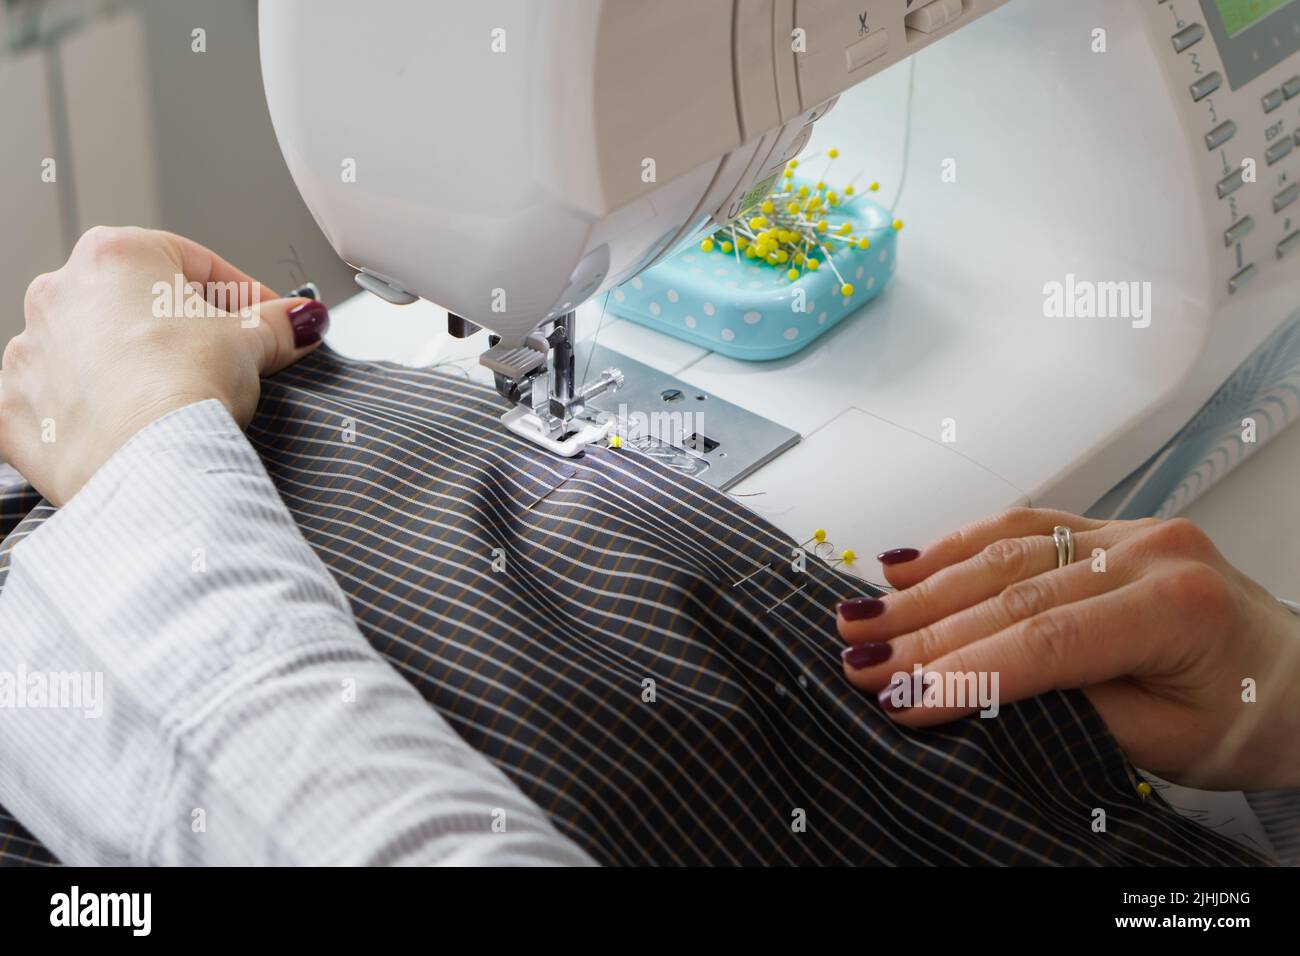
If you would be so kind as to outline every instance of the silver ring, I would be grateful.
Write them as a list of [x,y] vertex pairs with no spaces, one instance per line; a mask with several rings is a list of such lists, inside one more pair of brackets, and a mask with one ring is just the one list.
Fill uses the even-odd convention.
[[1071,529],[1063,525],[1054,526],[1052,535],[1057,551],[1057,567],[1061,568],[1074,561],[1074,541]]

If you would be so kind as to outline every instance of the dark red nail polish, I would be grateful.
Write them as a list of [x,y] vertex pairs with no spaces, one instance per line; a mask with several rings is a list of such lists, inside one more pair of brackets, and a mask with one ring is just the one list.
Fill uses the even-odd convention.
[[917,558],[920,553],[918,549],[912,548],[896,548],[881,553],[877,555],[877,560],[886,565],[894,565],[908,562]]
[[895,692],[900,688],[902,681],[897,680],[892,682],[878,694],[878,702],[882,709],[888,712],[894,712],[908,708],[910,699],[908,695],[903,695],[903,703],[897,703],[894,699]]
[[888,643],[879,643],[871,642],[860,645],[848,647],[842,653],[843,660],[849,667],[856,670],[875,666],[889,659],[892,654],[892,646]]
[[863,597],[843,601],[837,605],[837,612],[847,621],[865,620],[879,616],[885,609],[885,603],[878,598]]
[[288,312],[293,331],[295,348],[302,348],[314,344],[320,340],[330,324],[328,309],[321,303],[313,300],[301,304]]
[[880,701],[880,709],[892,714],[897,710],[905,710],[904,706],[898,704],[894,704],[893,695],[893,685],[890,685],[876,696],[876,700]]

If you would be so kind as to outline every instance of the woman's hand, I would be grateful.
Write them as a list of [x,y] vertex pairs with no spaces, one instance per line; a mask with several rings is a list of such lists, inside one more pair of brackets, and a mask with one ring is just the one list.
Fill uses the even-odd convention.
[[[1003,705],[1054,689],[1082,688],[1134,764],[1175,782],[1210,788],[1261,789],[1300,786],[1300,618],[1226,562],[1202,531],[1187,520],[1098,521],[1052,511],[1018,509],[963,529],[918,552],[904,548],[881,556],[887,580],[900,590],[881,599],[859,598],[838,605],[838,628],[850,646],[844,652],[845,674],[856,687],[876,693],[895,721],[915,727],[948,722],[980,707],[907,705],[914,665],[922,667],[924,686],[956,686],[954,674],[998,675],[999,700]],[[1059,570],[1051,529],[1058,524],[1073,529],[1076,561]]]
[[0,454],[56,505],[65,503],[132,435],[169,411],[206,399],[219,399],[243,427],[251,420],[259,397],[259,376],[277,372],[314,349],[329,322],[324,306],[306,299],[277,300],[274,294],[202,246],[173,234],[130,228],[95,228],[83,235],[63,269],[37,277],[26,291],[26,330],[8,343],[0,370]]

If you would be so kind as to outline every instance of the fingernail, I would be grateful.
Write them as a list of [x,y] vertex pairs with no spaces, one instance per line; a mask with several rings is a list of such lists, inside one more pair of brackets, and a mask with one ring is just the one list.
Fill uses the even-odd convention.
[[892,682],[878,694],[878,702],[882,709],[888,712],[894,712],[905,709],[910,706],[908,695],[903,695],[903,704],[894,700],[895,691],[902,686],[903,682],[912,678],[903,678]]
[[846,648],[842,653],[843,660],[849,667],[856,670],[875,666],[889,659],[892,653],[892,646],[888,643],[876,643],[872,642]]
[[880,615],[885,610],[885,603],[879,599],[870,597],[863,597],[843,601],[837,605],[837,612],[847,621],[866,620]]
[[920,553],[918,549],[912,548],[896,548],[881,553],[877,555],[877,560],[886,565],[894,565],[908,562],[917,558]]
[[330,323],[328,310],[321,302],[312,300],[299,305],[288,312],[293,331],[295,347],[302,348],[317,343],[328,328]]

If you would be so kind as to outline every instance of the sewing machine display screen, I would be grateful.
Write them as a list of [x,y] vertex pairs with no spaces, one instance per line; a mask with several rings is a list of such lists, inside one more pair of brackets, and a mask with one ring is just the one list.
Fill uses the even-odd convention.
[[1225,66],[1229,84],[1235,90],[1300,51],[1300,0],[1200,0],[1200,4]]
[[1226,32],[1231,37],[1235,36],[1264,17],[1285,6],[1294,0],[1215,0],[1215,4],[1220,12]]

